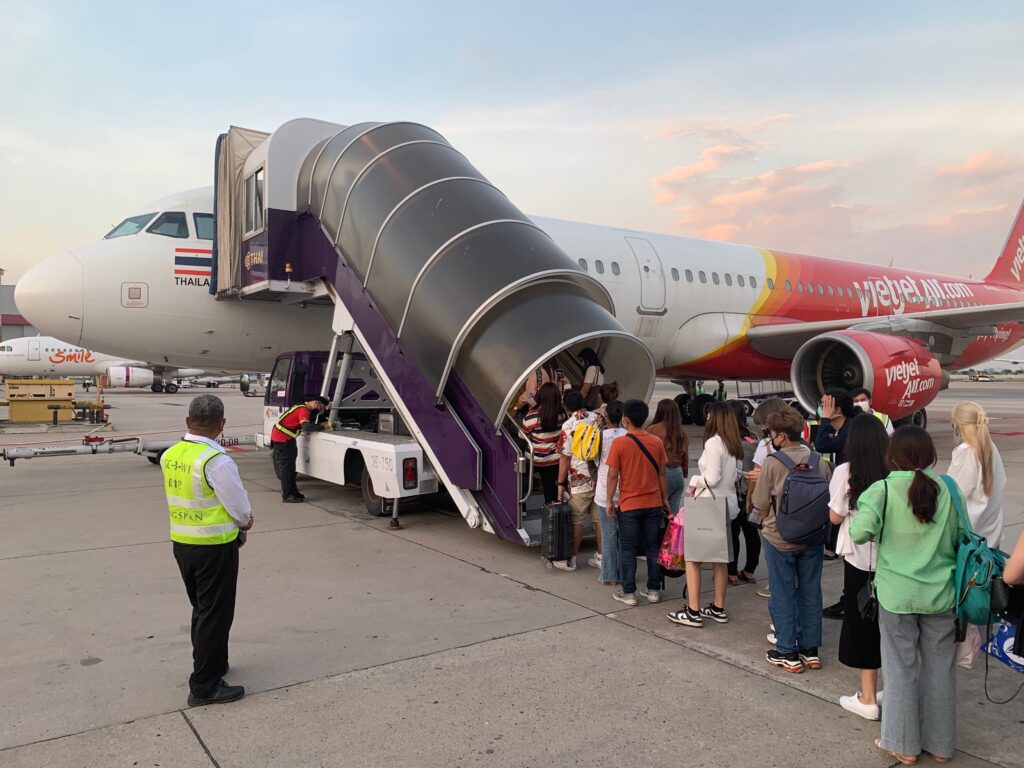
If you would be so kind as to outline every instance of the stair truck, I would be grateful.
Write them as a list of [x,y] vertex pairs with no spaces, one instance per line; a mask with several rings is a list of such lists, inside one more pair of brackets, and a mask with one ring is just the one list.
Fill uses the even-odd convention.
[[286,302],[310,310],[311,335],[330,324],[330,351],[285,351],[275,365],[264,400],[263,443],[283,408],[317,390],[331,399],[330,419],[340,428],[301,437],[298,471],[335,483],[360,483],[370,512],[382,513],[384,503],[445,489],[468,524],[524,546],[539,543],[541,503],[534,489],[531,447],[510,413],[528,375],[551,358],[573,375],[579,349],[593,346],[619,383],[623,396],[650,399],[656,370],[650,350],[618,322],[610,295],[435,130],[412,122],[337,124],[299,118],[268,134],[234,128],[219,137],[216,150],[216,234],[211,292],[220,301]]

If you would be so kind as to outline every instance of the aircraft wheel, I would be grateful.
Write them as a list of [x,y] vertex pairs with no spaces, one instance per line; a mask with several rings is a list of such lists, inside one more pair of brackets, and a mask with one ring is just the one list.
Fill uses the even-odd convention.
[[164,385],[165,392],[169,394],[173,394],[177,392],[179,388],[177,384],[171,383]]
[[379,517],[384,516],[386,512],[383,499],[374,492],[370,475],[365,465],[362,470],[361,489],[362,500],[367,511],[371,515]]
[[685,393],[683,393],[676,396],[674,400],[680,412],[683,425],[692,423],[688,409],[689,395]]
[[715,401],[714,397],[710,394],[704,393],[693,398],[688,407],[689,413],[692,423],[699,426],[703,426],[706,424],[708,412],[711,406]]
[[151,391],[154,393],[159,393],[163,392],[164,386],[159,383],[155,383],[151,385]]
[[928,420],[926,410],[921,409],[908,416],[894,422],[894,427],[899,428],[903,426],[912,426],[919,427],[923,429],[927,429]]

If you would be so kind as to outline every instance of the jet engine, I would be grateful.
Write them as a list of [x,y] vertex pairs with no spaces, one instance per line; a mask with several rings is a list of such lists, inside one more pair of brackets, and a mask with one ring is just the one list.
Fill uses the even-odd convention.
[[867,331],[846,330],[822,334],[806,342],[797,352],[792,361],[791,379],[797,399],[810,412],[815,412],[824,391],[831,388],[851,389],[863,386],[872,392],[872,407],[896,419],[901,419],[923,409],[933,401],[940,391],[948,386],[949,377],[925,344],[915,339],[891,336]]
[[106,374],[108,388],[149,388],[154,382],[154,375],[151,370],[139,368],[122,366],[108,368]]

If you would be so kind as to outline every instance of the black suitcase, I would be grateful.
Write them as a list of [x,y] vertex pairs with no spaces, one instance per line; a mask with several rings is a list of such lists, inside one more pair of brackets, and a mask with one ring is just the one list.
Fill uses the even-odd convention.
[[567,504],[561,503],[543,507],[542,512],[541,556],[550,561],[562,561],[567,560],[571,557],[572,529],[571,510]]

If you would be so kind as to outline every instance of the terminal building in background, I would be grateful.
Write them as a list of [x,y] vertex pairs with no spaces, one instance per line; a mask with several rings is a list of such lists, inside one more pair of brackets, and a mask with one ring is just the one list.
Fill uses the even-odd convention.
[[33,326],[19,313],[14,301],[15,285],[0,285],[0,342],[22,337],[39,335],[39,331]]

